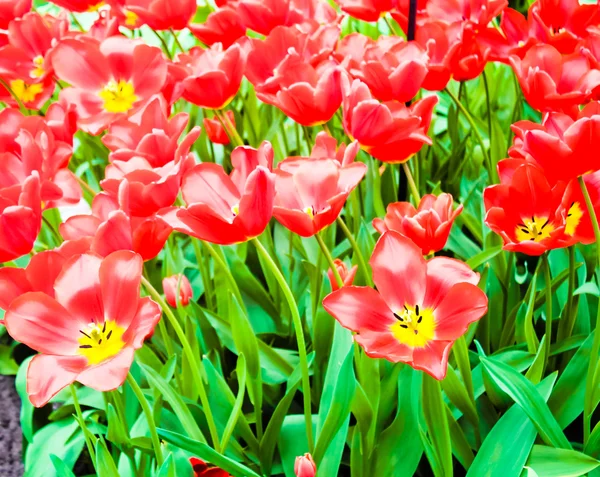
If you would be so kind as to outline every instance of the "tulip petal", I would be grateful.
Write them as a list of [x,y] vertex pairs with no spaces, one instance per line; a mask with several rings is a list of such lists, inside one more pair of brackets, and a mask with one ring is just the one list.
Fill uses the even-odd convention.
[[441,380],[445,378],[447,370],[448,360],[449,353],[454,341],[439,341],[435,340],[428,343],[424,348],[415,348],[413,354],[413,360],[410,364],[416,369],[424,371],[436,379]]
[[150,336],[161,317],[161,310],[159,306],[147,296],[139,300],[137,309],[135,315],[123,337],[123,339],[127,344],[135,349],[141,348],[145,339]]
[[90,367],[86,369],[80,374],[76,378],[78,382],[95,390],[103,392],[114,390],[123,384],[130,369],[134,356],[134,349],[131,347],[125,347],[122,351],[112,358],[96,366]]
[[262,233],[266,227],[272,216],[275,190],[275,175],[268,171],[265,167],[259,166],[248,177],[239,207],[239,213],[234,222],[238,222],[242,225],[244,233],[248,238],[255,237]]
[[27,393],[32,404],[36,407],[42,407],[61,390],[75,381],[78,375],[85,367],[87,361],[85,357],[81,356],[63,356],[45,355],[41,354],[33,357],[29,365],[27,371],[27,378],[26,387]]
[[478,320],[487,312],[488,306],[488,299],[484,292],[474,285],[470,283],[456,283],[448,292],[445,297],[434,311],[434,315],[436,324],[435,331],[435,340],[455,340],[464,334],[471,323]]
[[32,290],[32,288],[24,269],[11,267],[0,268],[0,308],[7,311],[12,301],[21,295]]
[[427,288],[423,304],[424,308],[436,309],[452,287],[458,283],[469,283],[473,285],[477,285],[479,281],[479,274],[473,271],[463,262],[451,258],[443,257],[435,257],[427,262]]

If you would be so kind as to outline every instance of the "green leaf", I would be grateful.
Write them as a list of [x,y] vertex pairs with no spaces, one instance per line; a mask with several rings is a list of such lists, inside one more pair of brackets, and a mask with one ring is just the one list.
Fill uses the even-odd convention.
[[95,449],[96,453],[96,463],[95,467],[97,472],[98,477],[119,477],[119,473],[111,455],[107,448],[103,438],[102,437],[97,440]]
[[487,248],[481,252],[473,256],[466,261],[466,263],[470,268],[475,269],[484,264],[493,258],[497,255],[502,251],[502,244],[491,248]]
[[482,363],[492,380],[518,404],[520,405],[537,427],[539,433],[543,440],[550,445],[567,449],[571,449],[571,446],[551,412],[548,406],[534,386],[528,379],[510,367],[498,361],[489,358],[479,357]]
[[156,477],[176,477],[176,470],[174,461],[173,454],[169,454],[164,461],[161,467],[156,471]]
[[170,404],[181,423],[187,434],[193,438],[201,441],[206,442],[204,437],[196,421],[192,415],[189,409],[178,393],[153,369],[145,365],[141,364],[140,366],[144,372],[151,386],[158,389],[166,401]]
[[108,405],[107,414],[108,428],[106,437],[109,441],[118,445],[129,443],[129,439],[124,425],[119,418],[113,405],[110,402]]
[[29,443],[33,442],[34,437],[33,426],[33,414],[35,409],[33,405],[30,401],[26,389],[26,376],[28,367],[32,357],[29,357],[23,361],[19,368],[15,381],[15,386],[21,402],[20,423],[23,435]]
[[444,403],[442,397],[440,385],[438,381],[428,375],[424,374],[422,384],[422,403],[423,413],[427,427],[428,434],[431,441],[437,463],[436,468],[440,470],[443,476],[447,477],[452,476],[452,448],[450,436],[450,432]]
[[235,477],[260,477],[259,475],[246,466],[218,453],[213,449],[204,443],[189,438],[178,433],[172,432],[165,429],[158,428],[157,431],[161,438],[177,447],[187,451],[201,459],[221,468]]
[[447,405],[445,405],[446,413],[446,417],[448,421],[449,428],[452,445],[452,451],[458,460],[465,469],[468,469],[474,460],[474,456],[463,430],[453,416]]
[[[500,475],[504,477],[519,477],[523,466],[529,454],[537,435],[537,430],[527,415],[518,404],[514,404],[498,421],[488,434],[480,448],[468,472],[466,477],[492,477]],[[542,381],[536,388],[541,395],[543,399],[548,399],[557,375],[553,374]]]
[[75,475],[72,471],[72,469],[67,466],[62,459],[51,453],[50,458],[51,460],[57,475],[61,477],[75,477]]
[[446,377],[441,383],[442,388],[450,400],[476,428],[479,424],[479,419],[477,415],[477,412],[467,392],[465,385],[460,380],[454,369],[449,365],[448,365]]
[[526,373],[525,377],[534,384],[538,384],[541,380],[544,371],[544,367],[546,358],[546,347],[545,345],[546,337],[545,334],[539,344],[538,349],[536,356],[532,365]]
[[526,465],[532,468],[541,477],[576,477],[592,471],[600,465],[600,461],[580,452],[572,450],[559,449],[540,445],[534,445]]

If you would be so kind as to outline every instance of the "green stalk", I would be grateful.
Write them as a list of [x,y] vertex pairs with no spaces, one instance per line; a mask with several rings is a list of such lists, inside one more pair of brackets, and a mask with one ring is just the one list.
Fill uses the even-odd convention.
[[91,459],[94,464],[94,467],[96,467],[96,459],[93,441],[94,436],[91,433],[85,424],[84,418],[82,412],[77,396],[75,384],[74,386],[73,382],[70,386],[73,402],[78,420],[83,433],[84,437]]
[[360,266],[366,279],[369,286],[373,286],[372,278],[368,267],[364,257],[353,235],[341,217],[342,216],[338,216],[337,220],[338,224],[348,239],[357,257]]
[[452,92],[449,88],[444,89],[447,93],[455,103],[459,109],[464,115],[471,127],[471,129],[474,133],[481,147],[483,156],[488,168],[489,173],[491,178],[495,180],[496,174],[492,164],[491,158],[488,152],[483,139],[477,127],[473,118],[465,107],[456,96]]
[[169,47],[166,41],[156,30],[152,30],[155,35],[159,40],[161,42],[162,48],[169,60],[172,60],[173,58],[170,52]]
[[[591,428],[591,420],[594,409],[594,381],[595,373],[598,361],[597,358],[600,348],[600,303],[597,312],[596,323],[593,341],[587,373],[586,382],[586,389],[584,399],[584,446],[589,440]],[[586,204],[592,223],[597,247],[596,254],[597,258],[596,273],[597,275],[600,267],[600,229],[597,216],[589,195],[587,188],[582,176],[578,178],[580,187],[584,196]],[[596,277],[598,281],[598,275]]]
[[490,150],[492,149],[492,124],[491,109],[491,105],[489,89],[487,77],[485,70],[483,70],[482,75],[486,96],[487,115],[488,127],[488,131]]
[[177,319],[166,302],[158,292],[146,278],[142,276],[141,281],[151,297],[159,304],[179,339],[182,345],[185,354],[190,363],[193,377],[195,381],[204,413],[205,415],[215,450],[220,453],[219,436],[209,403],[201,372],[203,365],[201,361],[197,359],[186,336]]
[[236,127],[232,123],[229,119],[228,115],[222,110],[215,110],[215,114],[221,121],[224,127],[229,133],[232,140],[236,146],[243,146],[244,142],[243,140],[237,131]]
[[244,311],[246,311],[242,296],[238,286],[227,264],[216,250],[208,242],[204,242],[205,247],[206,247],[216,264],[221,268],[224,273],[226,278],[229,282],[232,287],[232,290],[238,302]]
[[416,184],[407,162],[403,162],[402,167],[406,175],[410,191],[412,196],[415,201],[415,205],[418,206],[421,199],[419,194],[417,185]]
[[544,369],[546,368],[550,355],[552,328],[552,286],[549,260],[548,258],[549,252],[547,252],[543,255],[544,267],[544,276],[546,287],[546,295],[545,299],[546,303],[546,318],[545,333],[546,337],[545,344],[545,352]]
[[23,115],[27,115],[27,109],[22,102],[14,92],[7,82],[0,78],[0,85],[2,85],[9,93],[13,98],[17,104],[20,110],[20,111]]
[[339,287],[342,288],[344,285],[343,281],[335,264],[331,254],[328,249],[326,245],[318,233],[315,236],[315,237],[329,265],[332,270],[334,276]]
[[302,323],[296,302],[292,292],[283,275],[267,251],[256,237],[251,240],[255,246],[259,254],[261,255],[280,286],[284,296],[290,310],[296,334],[302,378],[303,396],[305,423],[309,452],[314,452],[314,441],[312,427],[311,392],[309,370],[304,333]]
[[182,53],[185,53],[185,50],[181,44],[173,28],[172,28],[169,30],[172,35],[174,39],[175,45],[179,48]]
[[147,421],[153,446],[158,468],[163,465],[163,458],[161,446],[156,427],[152,411],[148,402],[137,382],[129,372],[127,378],[127,382],[131,387],[139,402]]
[[564,314],[559,323],[557,341],[562,341],[571,336],[576,315],[573,312],[573,303],[576,277],[575,270],[575,246],[568,247],[569,259],[569,268],[568,291],[567,301]]
[[206,264],[204,259],[204,255],[201,250],[200,245],[200,240],[191,237],[191,240],[194,250],[199,271],[202,279],[205,292],[205,298],[207,306],[209,309],[214,311],[216,308],[213,301],[213,289],[212,282],[210,279],[210,267]]

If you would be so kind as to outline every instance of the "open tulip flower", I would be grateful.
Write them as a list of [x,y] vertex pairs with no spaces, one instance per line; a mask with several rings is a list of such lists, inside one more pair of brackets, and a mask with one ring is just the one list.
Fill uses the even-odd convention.
[[209,163],[198,164],[185,175],[182,186],[182,195],[187,208],[172,209],[164,214],[165,218],[176,230],[212,243],[227,245],[246,241],[259,235],[263,232],[272,217],[275,188],[275,177],[271,171],[273,156],[270,144],[264,143],[259,150],[242,147],[237,147],[232,155],[233,172],[228,176],[220,165]]
[[421,149],[424,144],[432,144],[431,140],[427,135],[434,107],[437,103],[437,96],[429,96],[416,102],[408,108],[404,103],[396,101],[380,102],[374,99],[367,86],[359,80],[354,80],[351,84],[347,78],[343,78],[343,89],[344,93],[343,110],[344,128],[350,137],[357,140],[363,149],[376,158],[384,162],[393,163],[405,162],[413,155]]
[[24,15],[31,10],[32,4],[32,0],[0,0],[0,29],[7,29],[11,21]]
[[168,29],[180,30],[184,29],[188,24],[196,13],[197,5],[195,0],[180,0],[175,4],[169,0],[125,0],[125,7],[129,15],[130,20],[139,20],[139,23],[147,25],[154,30],[170,30]]
[[394,9],[397,3],[393,0],[338,0],[337,2],[342,10],[349,15],[360,20],[368,22],[376,22],[384,15]]
[[449,353],[454,341],[464,334],[470,324],[480,319],[487,311],[488,299],[477,286],[480,276],[462,262],[444,257],[437,257],[427,261],[423,258],[421,250],[409,239],[392,230],[382,235],[375,248],[370,261],[377,290],[367,287],[344,287],[328,295],[323,302],[323,306],[342,326],[355,332],[354,339],[370,357],[383,358],[393,362],[403,362],[426,372],[438,380],[445,378]]
[[114,253],[103,259],[95,255],[85,254],[70,259],[54,283],[54,299],[43,292],[29,292],[14,300],[5,316],[5,325],[13,337],[40,352],[30,363],[27,372],[27,392],[32,403],[38,407],[43,406],[62,389],[75,381],[101,391],[108,391],[116,388],[124,382],[132,362],[134,351],[142,346],[145,339],[151,334],[161,315],[159,307],[149,298],[140,298],[140,280],[143,262],[140,256],[132,252],[121,251]]
[[[76,39],[63,39],[54,49],[51,57],[53,66],[58,78],[72,85],[62,90],[60,95],[67,103],[74,104],[77,110],[79,127],[91,134],[99,134],[113,121],[136,111],[154,94],[159,93],[165,82],[167,73],[167,66],[160,49],[119,36],[114,36],[100,42],[88,38]],[[82,65],[73,69],[74,64]]]
[[382,234],[389,230],[394,230],[409,238],[422,249],[423,255],[429,255],[442,250],[445,246],[455,219],[464,210],[461,204],[453,211],[453,197],[449,194],[441,194],[437,196],[428,193],[421,200],[417,209],[409,202],[397,202],[388,205],[386,216],[382,219],[378,218],[374,219],[373,224],[374,228]]
[[191,24],[188,26],[191,32],[201,41],[205,44],[210,46],[216,43],[221,43],[223,48],[227,49],[240,38],[246,36],[246,29],[240,19],[238,13],[235,8],[227,5],[209,14],[205,23],[201,24]]

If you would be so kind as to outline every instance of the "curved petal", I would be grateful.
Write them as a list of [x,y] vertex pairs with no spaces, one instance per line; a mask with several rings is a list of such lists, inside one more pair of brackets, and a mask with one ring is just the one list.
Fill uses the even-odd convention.
[[410,363],[413,368],[424,371],[436,379],[441,380],[445,378],[447,370],[448,360],[449,353],[454,341],[441,341],[433,340],[426,346],[422,348],[415,348],[413,354],[413,361]]
[[450,289],[457,283],[470,283],[473,285],[477,285],[479,281],[479,274],[471,270],[468,265],[461,261],[446,257],[435,257],[427,262],[427,288],[423,304],[425,308],[435,309],[444,298]]
[[99,226],[93,240],[92,249],[101,256],[105,257],[114,252],[120,250],[132,250],[133,245],[132,240],[132,235],[130,219],[124,212],[119,210],[111,213],[108,219]]
[[161,317],[161,310],[159,306],[147,296],[139,300],[135,316],[123,336],[123,341],[135,349],[139,349],[143,346],[144,340],[153,334],[154,329]]
[[11,267],[0,268],[0,309],[7,310],[12,302],[21,295],[32,290],[32,288],[24,269]]
[[130,347],[126,347],[114,357],[96,366],[90,367],[77,376],[76,380],[82,384],[98,391],[104,392],[114,390],[123,384],[126,378],[133,361],[134,353],[134,349]]
[[102,301],[102,294],[100,286],[99,273],[102,258],[91,254],[84,254],[74,257],[66,263],[54,286],[56,300],[69,311],[72,315],[85,324],[104,321],[104,309]]
[[140,285],[143,263],[141,256],[131,251],[118,251],[111,254],[103,260],[99,271],[100,283],[104,308],[104,316],[106,320],[114,320],[119,326],[127,328],[135,316],[138,304],[140,292]]
[[87,361],[85,357],[81,356],[57,356],[40,354],[34,357],[29,364],[27,371],[27,376],[26,389],[31,403],[36,407],[42,407],[61,390],[75,381],[78,375],[85,367]]
[[382,358],[392,362],[410,362],[413,358],[414,349],[406,345],[402,344],[395,338],[391,332],[374,332],[370,330],[364,330],[355,336],[355,341],[364,349],[366,354],[373,358]]
[[275,191],[275,175],[262,166],[258,166],[248,177],[239,206],[239,213],[234,221],[240,223],[244,230],[245,235],[249,238],[258,236],[263,232],[270,220],[273,214],[273,207]]
[[88,324],[79,317],[71,314],[54,299],[41,292],[28,292],[15,299],[11,304],[5,316],[5,325],[9,334],[16,340],[42,353],[65,356],[77,354],[79,345],[78,340],[81,336],[79,330]]
[[331,315],[344,327],[356,332],[360,332],[367,330],[380,333],[389,332],[389,328],[395,321],[394,315],[382,298],[375,290],[369,287],[361,287],[352,286],[348,287],[344,287],[328,295],[323,301],[323,306],[327,312]]
[[33,291],[40,291],[45,293],[50,296],[54,297],[54,284],[56,279],[61,273],[66,260],[65,251],[49,250],[37,254],[32,257],[26,269],[26,274]]
[[78,88],[86,89],[92,91],[100,90],[110,80],[110,69],[107,61],[105,57],[101,52],[97,43],[90,41],[82,41],[74,39],[64,39],[53,49],[51,58],[54,70],[59,78]]
[[487,312],[488,306],[488,299],[484,292],[474,285],[470,283],[458,283],[451,288],[444,298],[434,310],[434,315],[436,324],[435,331],[435,340],[454,340],[463,335],[471,323],[478,320]]
[[402,310],[405,305],[413,306],[422,304],[426,289],[426,275],[427,271],[426,264],[421,251],[411,240],[393,231],[387,231],[381,236],[376,245],[370,261],[373,271],[373,279],[384,301],[393,311]]

